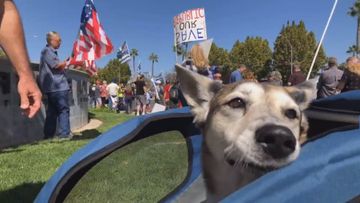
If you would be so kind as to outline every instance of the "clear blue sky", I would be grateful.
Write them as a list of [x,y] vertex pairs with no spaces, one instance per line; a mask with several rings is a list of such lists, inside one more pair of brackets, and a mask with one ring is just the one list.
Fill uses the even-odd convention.
[[[215,43],[219,46],[230,50],[235,40],[243,40],[248,36],[260,36],[267,39],[272,47],[276,37],[279,33],[282,26],[288,21],[296,21],[303,20],[308,30],[313,31],[319,41],[333,3],[331,0],[273,0],[269,1],[259,0],[243,0],[209,1],[203,0],[181,1],[160,0],[154,1],[145,0],[131,1],[109,0],[94,0],[102,25],[116,48],[126,39],[130,48],[137,48],[140,54],[137,61],[141,59],[143,71],[150,71],[151,64],[147,57],[153,52],[159,55],[159,62],[155,67],[155,72],[169,71],[173,66],[175,59],[174,53],[172,52],[173,36],[172,20],[174,16],[185,10],[203,7],[206,13],[208,37],[214,38]],[[31,60],[35,62],[39,61],[40,50],[45,46],[45,33],[52,30],[59,32],[64,40],[59,52],[62,60],[70,55],[72,45],[78,32],[81,12],[85,0],[15,0],[23,19],[27,44]],[[347,56],[346,51],[350,45],[355,44],[356,28],[356,20],[347,15],[348,8],[352,5],[355,0],[339,0],[338,6],[325,39],[324,45],[327,55],[337,57],[340,62],[345,60]],[[103,67],[111,59],[115,57],[115,53],[97,61],[98,66]]]

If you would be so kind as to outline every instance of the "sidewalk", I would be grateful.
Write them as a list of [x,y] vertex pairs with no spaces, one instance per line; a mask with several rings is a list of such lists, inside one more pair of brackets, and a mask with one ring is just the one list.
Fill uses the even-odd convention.
[[79,133],[86,130],[90,130],[95,129],[99,127],[103,124],[102,121],[101,121],[97,119],[90,119],[89,123],[81,128],[74,130],[73,133]]

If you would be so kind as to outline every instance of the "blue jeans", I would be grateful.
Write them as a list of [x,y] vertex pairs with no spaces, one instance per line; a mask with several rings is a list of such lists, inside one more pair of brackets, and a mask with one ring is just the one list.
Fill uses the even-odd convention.
[[57,121],[59,121],[58,131],[59,137],[67,137],[70,133],[70,129],[69,112],[70,112],[69,105],[69,92],[68,90],[66,91],[62,91],[56,92],[46,93],[48,98],[48,104],[46,112],[46,117],[44,129],[45,138],[50,138],[54,136],[56,132]]
[[132,101],[133,101],[132,97],[125,97],[126,112],[128,114],[132,112]]

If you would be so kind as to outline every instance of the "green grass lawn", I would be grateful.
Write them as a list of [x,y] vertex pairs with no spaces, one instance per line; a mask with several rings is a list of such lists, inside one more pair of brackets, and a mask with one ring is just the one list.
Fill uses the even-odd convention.
[[[148,139],[139,141],[113,153],[100,162],[87,173],[77,184],[66,200],[68,202],[154,202],[160,199],[178,185],[186,176],[187,164],[186,144],[180,134],[175,132],[168,132],[170,133],[161,134]],[[47,140],[28,145],[7,149],[0,152],[0,202],[32,202],[43,185],[63,162],[73,153],[103,132],[120,123],[132,117],[124,114],[117,114],[100,110],[93,110],[89,115],[104,122],[98,129],[85,131],[81,135],[70,141]]]

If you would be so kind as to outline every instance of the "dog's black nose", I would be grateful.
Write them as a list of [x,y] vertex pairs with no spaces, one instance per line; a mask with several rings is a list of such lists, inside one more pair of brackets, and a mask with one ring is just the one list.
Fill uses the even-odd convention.
[[291,131],[287,128],[282,126],[274,125],[265,125],[257,130],[255,134],[255,136],[256,142],[260,144],[265,152],[274,158],[283,158],[287,156],[293,152],[295,150],[296,146],[296,141],[295,137]]

